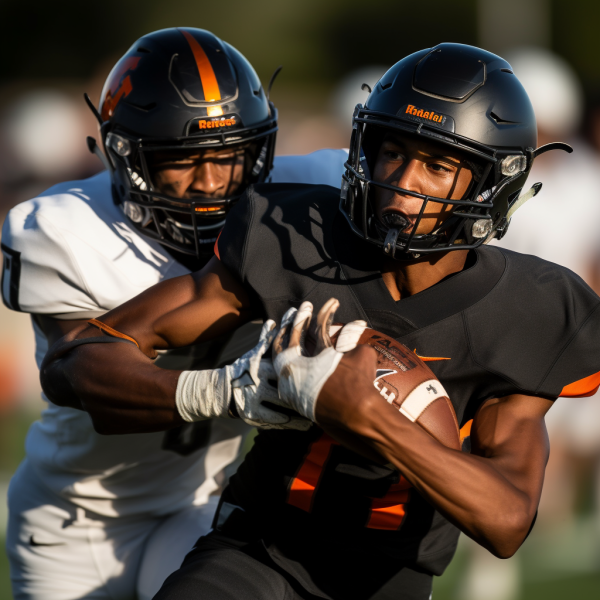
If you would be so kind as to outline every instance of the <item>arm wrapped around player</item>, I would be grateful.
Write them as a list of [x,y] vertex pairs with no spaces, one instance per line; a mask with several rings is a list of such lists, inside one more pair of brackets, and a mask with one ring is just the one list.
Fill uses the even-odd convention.
[[[240,418],[250,425],[265,428],[289,428],[305,430],[312,426],[310,421],[290,411],[280,413],[273,404],[278,403],[277,378],[270,358],[263,358],[276,334],[274,321],[267,321],[263,326],[257,345],[230,365],[221,368],[180,372],[175,387],[175,408],[180,418],[188,422],[192,422],[212,418]],[[135,339],[116,330],[100,321],[93,319],[87,323],[100,329],[106,335],[77,338],[80,328],[67,335],[48,352],[41,370],[43,376],[52,370],[61,369],[61,360],[77,347],[104,342],[121,343],[139,348],[139,344]],[[47,384],[45,388],[52,398],[65,398],[65,389],[52,394],[53,388]],[[86,408],[77,399],[77,394],[71,390],[71,396],[75,397],[69,405],[76,408]],[[152,362],[148,361],[147,367],[155,369]],[[271,409],[265,402],[273,403]],[[67,383],[72,384],[72,380],[68,378]],[[165,373],[172,373],[159,369]]]
[[219,369],[182,372],[179,378],[176,393],[176,405],[179,413],[184,420],[190,422],[215,417],[240,417],[248,424],[264,428],[289,428],[305,430],[312,424],[302,417],[282,413],[268,407],[264,402],[278,403],[277,377],[270,359],[263,358],[277,333],[274,321],[268,320],[263,326],[258,344],[232,364]]

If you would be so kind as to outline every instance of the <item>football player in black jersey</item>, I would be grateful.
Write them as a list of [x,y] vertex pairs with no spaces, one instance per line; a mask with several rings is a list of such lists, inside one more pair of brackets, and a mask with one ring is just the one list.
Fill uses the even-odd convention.
[[[335,189],[319,186],[283,185],[250,188],[229,217],[217,243],[217,256],[200,273],[162,283],[103,317],[105,336],[125,335],[140,345],[84,343],[98,336],[97,328],[80,328],[50,350],[41,378],[48,396],[89,411],[97,429],[106,433],[153,431],[203,417],[203,390],[189,385],[191,374],[160,370],[151,363],[157,349],[184,346],[228,330],[256,317],[280,320],[285,312],[307,300],[319,308],[332,296],[340,299],[337,321],[365,320],[370,327],[398,339],[426,360],[448,392],[461,425],[472,421],[470,454],[447,449],[381,399],[361,376],[374,359],[364,347],[348,354],[323,388],[316,410],[316,421],[328,429],[334,425],[355,435],[388,463],[369,459],[340,444],[316,424],[306,430],[261,430],[254,446],[224,492],[212,534],[200,540],[179,571],[167,580],[157,598],[186,598],[198,593],[215,598],[429,598],[433,575],[441,574],[453,556],[460,529],[501,558],[513,555],[533,527],[549,450],[543,417],[557,397],[592,395],[600,382],[600,299],[572,272],[551,263],[483,244],[505,234],[515,209],[539,190],[539,184],[522,191],[534,158],[546,150],[569,147],[556,143],[536,150],[536,125],[530,102],[507,62],[485,51],[456,44],[443,44],[408,56],[392,67],[377,84],[364,107],[357,107],[341,201]],[[256,373],[248,373],[238,385],[260,390]],[[241,405],[229,398],[232,417]]]

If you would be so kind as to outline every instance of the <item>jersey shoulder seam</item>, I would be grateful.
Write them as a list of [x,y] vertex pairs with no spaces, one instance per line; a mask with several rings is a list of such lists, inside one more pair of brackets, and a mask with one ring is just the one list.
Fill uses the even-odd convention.
[[250,217],[248,220],[248,224],[242,250],[241,263],[241,270],[240,274],[242,280],[245,280],[246,272],[245,265],[247,257],[250,240],[253,230],[253,226],[255,214],[255,209],[254,186],[250,186],[247,190],[247,196],[250,213]]
[[[445,321],[459,316],[464,321],[466,313],[485,300],[497,287],[505,277],[508,270],[508,261],[504,253],[503,256],[505,263],[502,274],[494,284],[487,292],[484,296],[480,298],[475,302],[467,307],[457,311],[436,321],[427,324],[422,327],[416,329],[416,331],[410,333],[420,332],[424,331],[433,326],[438,326]],[[474,358],[471,349],[470,338],[466,337],[469,344],[469,353],[474,360]],[[477,365],[483,368],[477,361],[474,361]],[[488,248],[492,250],[496,248]]]
[[484,371],[492,374],[498,377],[519,389],[519,390],[524,391],[516,382],[502,373],[481,364],[476,358],[473,349],[467,316],[467,312],[485,299],[488,295],[494,291],[507,275],[509,268],[509,257],[498,247],[487,247],[491,250],[498,252],[501,254],[505,262],[503,273],[498,279],[496,283],[484,297],[479,299],[476,303],[463,310],[461,315],[470,357],[475,364]]

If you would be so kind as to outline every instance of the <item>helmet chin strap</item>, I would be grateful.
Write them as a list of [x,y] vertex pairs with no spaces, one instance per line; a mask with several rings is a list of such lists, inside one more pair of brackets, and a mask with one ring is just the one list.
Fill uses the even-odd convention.
[[251,174],[252,177],[258,177],[263,169],[266,159],[268,148],[268,140],[266,139],[261,148],[255,161],[255,163],[252,169]]
[[383,248],[384,253],[385,253],[393,258],[395,257],[396,245],[400,230],[396,228],[390,228],[387,233],[384,243]]
[[90,136],[87,136],[86,140],[88,148],[90,152],[98,157],[102,163],[105,169],[111,174],[114,170],[108,159],[98,146],[96,139]]

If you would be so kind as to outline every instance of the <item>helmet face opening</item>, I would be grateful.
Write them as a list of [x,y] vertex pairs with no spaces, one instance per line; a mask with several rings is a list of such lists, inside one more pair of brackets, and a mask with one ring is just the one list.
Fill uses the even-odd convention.
[[[271,140],[264,137],[241,143],[225,145],[201,145],[186,143],[176,144],[171,140],[163,144],[129,139],[123,135],[113,133],[108,135],[108,147],[115,166],[114,181],[120,187],[115,193],[123,198],[122,203],[125,214],[139,231],[172,249],[204,259],[212,255],[214,243],[229,211],[249,184],[259,181],[264,170],[267,155],[274,150],[270,147]],[[212,194],[208,193],[208,182],[203,182],[202,177],[209,177],[204,170],[198,176],[193,172],[195,168],[210,162],[211,181],[219,183],[220,189]],[[114,148],[127,144],[130,151],[126,157],[115,155]],[[184,188],[177,194],[179,179],[185,179]],[[162,175],[169,170],[173,184],[169,184],[169,177]]]
[[[535,118],[527,95],[505,61],[483,50],[458,44],[442,44],[436,48],[415,53],[393,66],[376,85],[364,106],[358,105],[354,114],[349,156],[343,178],[340,208],[355,233],[369,242],[380,246],[386,254],[398,259],[411,259],[418,255],[444,251],[475,248],[507,229],[506,214],[517,199],[532,165],[537,140]],[[471,182],[460,198],[451,192],[445,197],[424,194],[376,180],[373,176],[374,162],[385,136],[398,136],[417,145],[424,142],[440,149],[442,154],[456,157],[472,174]],[[374,199],[382,190],[422,201],[418,214],[408,224],[395,217],[383,219],[377,215]],[[432,202],[448,215],[430,231],[422,225],[432,209]]]
[[[367,110],[360,108],[355,115],[356,133],[348,161],[343,185],[345,193],[351,195],[351,203],[347,197],[342,202],[342,210],[365,239],[377,243],[383,242],[386,254],[400,258],[396,251],[419,253],[455,249],[460,245],[471,244],[479,245],[482,231],[491,232],[493,203],[489,201],[489,189],[493,187],[493,171],[498,160],[493,149],[474,147],[450,138],[445,139],[436,132],[428,132],[414,124],[390,119],[383,120],[377,115],[373,115]],[[456,162],[457,170],[447,194],[443,196],[430,195],[382,181],[375,176],[377,156],[383,144],[389,137],[402,140],[409,145],[419,146],[424,141],[441,156],[461,157]],[[376,207],[376,196],[380,196],[383,189],[395,195],[419,199],[421,203],[418,214],[412,221],[408,220],[404,223],[393,218],[382,218]],[[430,231],[419,233],[430,212],[436,210],[444,214],[443,221]],[[463,170],[469,172],[469,180],[465,192],[457,198],[454,192],[459,176]],[[471,231],[477,221],[476,240],[467,242],[460,237]],[[388,236],[388,230],[397,230],[393,238]],[[490,221],[486,228],[480,221]],[[390,217],[394,213],[389,211],[386,216]]]
[[[113,69],[103,90],[100,109],[103,120],[101,131],[105,151],[113,168],[111,173],[115,198],[134,227],[142,234],[152,238],[169,248],[205,261],[212,256],[214,243],[229,211],[249,184],[265,181],[272,166],[277,128],[277,111],[267,99],[256,74],[246,59],[235,49],[206,30],[174,28],[151,33],[138,40]],[[222,155],[236,157],[236,166],[229,175],[220,170],[221,184],[218,192],[207,190],[201,185],[190,185],[188,190],[167,185],[164,177],[159,177],[160,161],[175,163],[188,155],[199,164],[204,162],[223,167]]]

